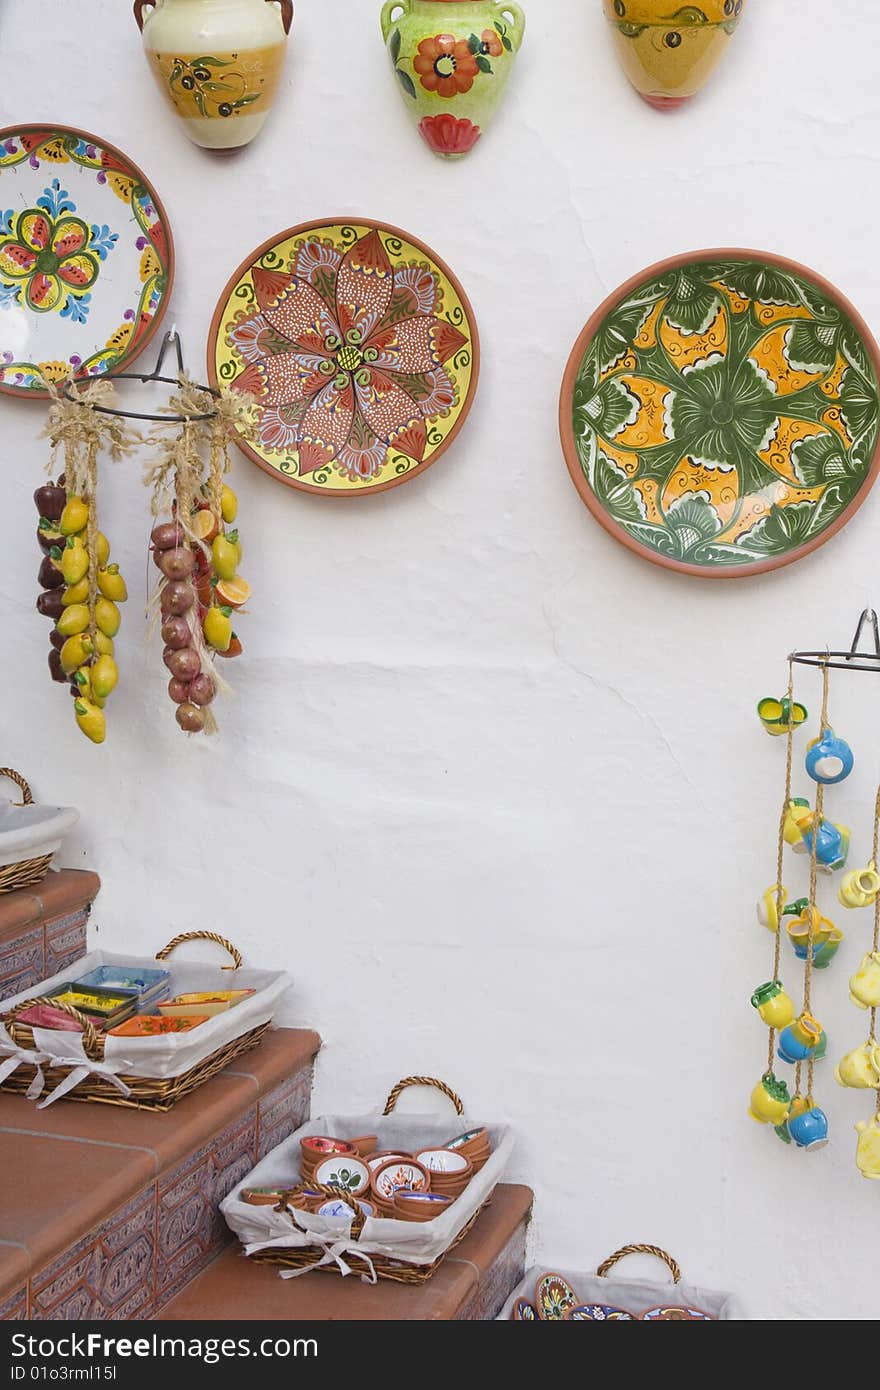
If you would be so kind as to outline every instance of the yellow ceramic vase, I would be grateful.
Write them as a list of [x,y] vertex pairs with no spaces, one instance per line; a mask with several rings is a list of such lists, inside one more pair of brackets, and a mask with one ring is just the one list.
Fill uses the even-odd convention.
[[259,133],[273,105],[284,62],[287,37],[293,17],[292,0],[135,0],[134,15],[143,33],[144,50],[159,87],[174,108],[191,141],[206,148],[227,149],[245,146]]
[[698,92],[719,62],[740,21],[745,0],[702,0],[699,5],[680,5],[674,0],[603,0],[606,16],[611,26],[614,42],[624,70],[632,85],[647,102],[660,109],[675,108]]

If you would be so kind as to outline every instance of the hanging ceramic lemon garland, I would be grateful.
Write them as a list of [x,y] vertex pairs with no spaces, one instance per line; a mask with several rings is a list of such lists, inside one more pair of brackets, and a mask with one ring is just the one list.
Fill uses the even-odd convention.
[[63,452],[64,470],[61,480],[38,489],[34,497],[40,514],[37,535],[44,557],[38,574],[43,590],[37,602],[38,611],[55,619],[49,663],[53,680],[70,683],[74,698],[74,712],[77,726],[93,743],[102,743],[106,735],[105,703],[119,680],[113,645],[121,622],[119,606],[127,597],[126,585],[117,565],[110,565],[110,544],[98,525],[98,460],[102,450],[116,461],[131,450],[135,440],[120,419],[96,412],[95,406],[105,406],[114,398],[111,383],[99,380],[63,396],[50,384],[51,401],[45,434],[51,440],[50,473],[56,470],[59,453]]

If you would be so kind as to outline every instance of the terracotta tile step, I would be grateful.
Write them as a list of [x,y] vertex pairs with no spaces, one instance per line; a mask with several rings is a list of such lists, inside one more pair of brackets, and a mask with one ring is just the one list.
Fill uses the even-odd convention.
[[468,1235],[428,1281],[419,1285],[404,1285],[382,1280],[376,1285],[365,1284],[355,1276],[343,1277],[319,1271],[283,1281],[273,1266],[248,1262],[237,1244],[227,1249],[157,1314],[159,1320],[395,1320],[485,1320],[494,1318],[523,1273],[527,1226],[534,1194],[525,1186],[501,1184]]
[[86,927],[92,903],[100,888],[98,875],[87,871],[63,870],[51,873],[38,885],[9,894],[0,894],[0,1000],[33,987],[46,978],[64,970],[86,953]]
[[228,1236],[216,1204],[266,1153],[308,1118],[313,1064],[321,1039],[310,1030],[276,1029],[258,1047],[234,1060],[229,1067],[164,1114],[61,1100],[42,1111],[24,1097],[0,1092],[0,1233],[0,1317],[11,1316],[24,1286],[31,1317],[147,1317],[219,1249]]

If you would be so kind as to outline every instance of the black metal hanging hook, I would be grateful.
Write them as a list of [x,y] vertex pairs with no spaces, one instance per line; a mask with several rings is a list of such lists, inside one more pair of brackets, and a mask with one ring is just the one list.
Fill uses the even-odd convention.
[[[127,372],[116,373],[106,378],[114,382],[125,380],[136,381],[142,384],[158,383],[179,386],[180,382],[177,376],[172,377],[161,374],[163,363],[168,351],[174,349],[178,373],[182,373],[184,369],[182,342],[175,326],[163,334],[154,370],[149,373]],[[208,421],[216,417],[216,410],[197,415],[186,415],[170,413],[156,414],[134,412],[101,405],[93,405],[89,408],[105,415],[154,423],[179,423]],[[66,400],[77,402],[81,398],[71,384],[66,384],[63,391]],[[208,385],[199,385],[195,387],[217,399],[221,393]]]
[[[861,613],[851,647],[848,651],[802,651],[791,653],[789,658],[793,663],[823,668],[880,673],[880,625],[876,611],[872,608],[866,608]],[[860,651],[859,646],[863,632],[866,627],[873,642],[873,651]]]

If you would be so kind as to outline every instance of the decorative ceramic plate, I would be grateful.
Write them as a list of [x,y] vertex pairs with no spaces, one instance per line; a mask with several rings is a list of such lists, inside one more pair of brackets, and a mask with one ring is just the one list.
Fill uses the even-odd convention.
[[471,306],[453,273],[420,241],[383,223],[312,223],[282,232],[258,248],[233,275],[220,297],[208,337],[209,381],[255,395],[252,438],[236,438],[245,454],[271,475],[293,487],[325,495],[349,496],[391,488],[425,470],[450,445],[470,410],[477,384],[479,355],[477,330]]
[[314,1172],[314,1181],[323,1186],[333,1186],[341,1188],[352,1194],[358,1194],[368,1187],[370,1179],[370,1172],[365,1163],[353,1156],[345,1155],[331,1157],[320,1162]]
[[534,1306],[524,1298],[519,1298],[515,1303],[511,1320],[537,1320],[537,1315]]
[[560,430],[568,469],[584,501],[604,528],[633,551],[659,564],[695,575],[736,577],[778,568],[809,553],[841,528],[863,502],[880,466],[878,439],[880,354],[862,318],[835,288],[806,268],[764,252],[719,250],[692,253],[658,264],[628,282],[597,310],[575,344],[564,376],[560,406]]
[[597,1305],[580,1305],[569,1307],[563,1315],[566,1320],[638,1320],[634,1315],[613,1306],[596,1304]]
[[555,1273],[547,1273],[538,1279],[535,1295],[535,1305],[539,1320],[564,1320],[567,1311],[577,1304],[577,1295],[564,1277]]
[[25,126],[0,129],[0,392],[45,396],[42,377],[57,381],[72,373],[78,377],[111,374],[128,366],[146,348],[167,307],[173,280],[173,247],[168,219],[153,189],[137,166],[112,145],[84,132],[61,126]]

